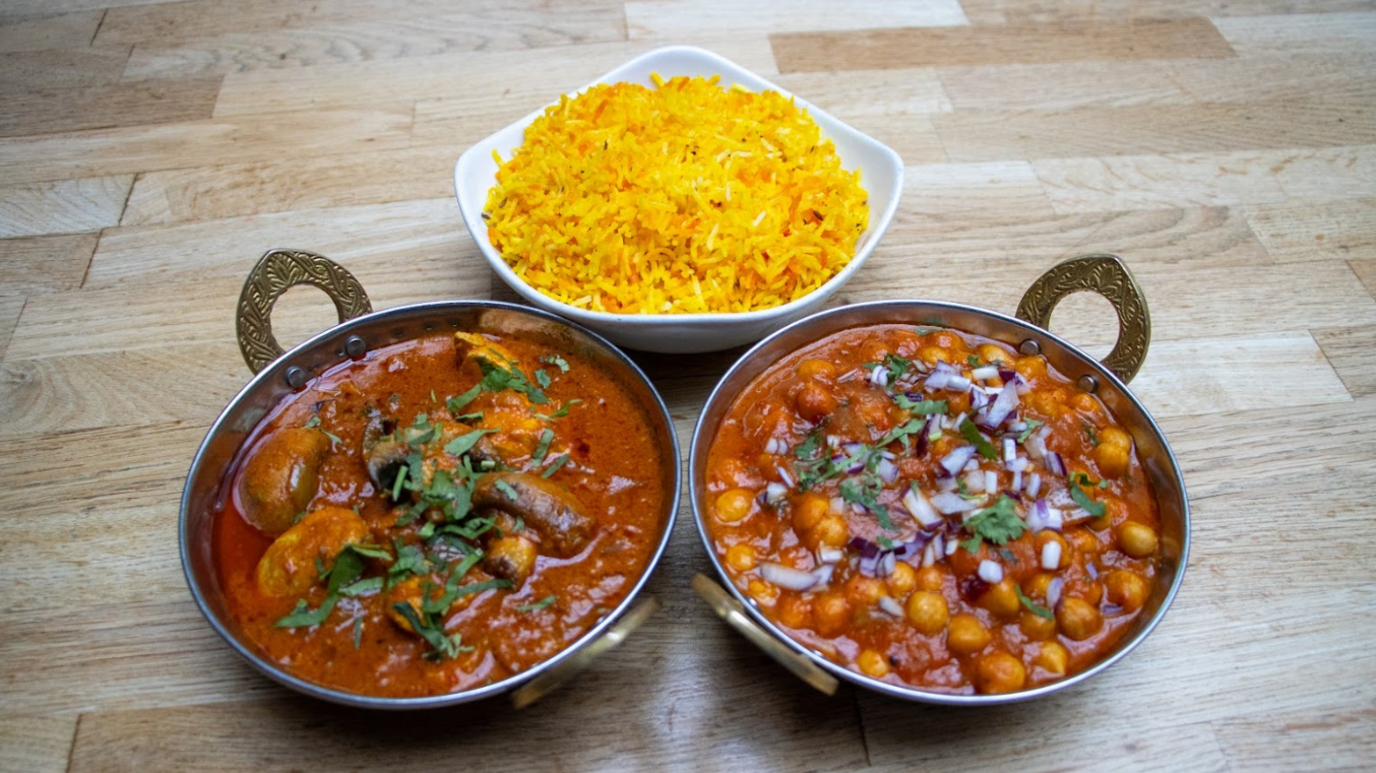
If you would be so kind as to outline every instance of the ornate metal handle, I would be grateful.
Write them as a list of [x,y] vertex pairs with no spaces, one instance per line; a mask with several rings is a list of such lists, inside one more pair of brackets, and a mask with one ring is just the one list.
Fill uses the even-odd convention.
[[661,607],[659,602],[653,596],[641,602],[599,638],[576,652],[556,666],[546,671],[512,692],[510,700],[514,708],[521,709],[540,699],[560,686],[587,667],[591,662],[623,641]]
[[1112,254],[1093,254],[1068,259],[1058,264],[1041,276],[1023,295],[1015,316],[1039,327],[1047,328],[1055,306],[1067,296],[1079,291],[1091,291],[1107,299],[1115,310],[1119,322],[1118,338],[1112,350],[1101,363],[1125,383],[1130,382],[1145,361],[1151,337],[1151,324],[1145,296],[1121,259]]
[[724,621],[796,676],[814,688],[829,696],[835,693],[839,684],[838,680],[808,659],[783,644],[752,620],[739,602],[717,584],[702,574],[696,574],[693,580],[693,587],[700,597],[707,601]]
[[284,351],[273,335],[271,325],[271,312],[276,301],[291,287],[304,284],[315,286],[325,292],[334,303],[340,322],[372,312],[372,306],[364,289],[355,277],[338,264],[318,254],[298,250],[274,249],[265,253],[249,274],[240,295],[237,313],[237,335],[242,355],[249,368],[256,373],[281,356]]

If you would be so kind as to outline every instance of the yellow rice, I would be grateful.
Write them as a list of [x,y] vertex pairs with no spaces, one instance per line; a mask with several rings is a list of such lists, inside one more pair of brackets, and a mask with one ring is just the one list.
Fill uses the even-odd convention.
[[724,89],[713,79],[676,77],[666,82],[654,75],[655,89],[624,83],[594,87],[548,108],[525,132],[525,141],[506,163],[494,152],[499,170],[484,211],[490,241],[519,276],[542,293],[579,308],[616,313],[738,312],[768,308],[794,300],[824,284],[848,263],[868,222],[867,195],[856,172],[843,171],[834,147],[809,116],[777,92],[754,93],[738,87]]

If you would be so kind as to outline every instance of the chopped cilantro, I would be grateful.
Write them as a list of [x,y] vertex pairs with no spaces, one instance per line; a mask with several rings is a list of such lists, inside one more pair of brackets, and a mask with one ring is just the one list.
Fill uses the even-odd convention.
[[932,415],[936,414],[943,415],[947,414],[949,410],[949,403],[945,400],[923,400],[915,401],[902,394],[897,394],[894,399],[899,408],[906,410],[913,414],[920,415]]
[[496,488],[500,491],[510,500],[514,502],[520,499],[520,495],[507,481],[498,479],[496,482]]
[[453,456],[461,456],[473,448],[484,435],[495,433],[496,429],[482,429],[472,431],[459,436],[448,442],[444,447],[445,452]]
[[484,359],[479,359],[478,362],[483,372],[483,377],[479,385],[485,390],[495,392],[508,389],[525,394],[532,403],[539,404],[547,403],[549,399],[540,388],[533,384],[529,380],[514,362],[506,363],[511,367],[507,368]]
[[567,373],[570,368],[566,360],[559,356],[555,355],[545,355],[538,358],[540,362],[553,365],[559,368],[562,373]]
[[1085,423],[1084,427],[1087,435],[1092,445],[1096,447],[1101,443],[1098,439],[1093,426],[1089,423]]
[[541,433],[538,439],[537,444],[530,461],[536,466],[542,465],[548,453],[550,445],[554,438],[554,432],[546,427]]
[[882,480],[874,475],[865,475],[861,479],[851,478],[840,483],[839,492],[844,501],[861,505],[874,514],[881,527],[887,531],[892,531],[894,527],[886,508],[879,503],[877,497],[882,488]]
[[319,415],[313,415],[303,426],[303,428],[309,429],[319,427],[321,423]]
[[1029,418],[1024,420],[1026,427],[1017,437],[1017,442],[1021,443],[1025,443],[1034,432],[1045,424],[1044,422]]
[[541,388],[548,388],[552,382],[547,373],[542,369],[536,369],[534,372],[535,379]]
[[514,607],[515,611],[526,613],[543,609],[548,607],[556,601],[555,595],[549,595],[538,601],[528,604],[518,605]]
[[1106,514],[1106,505],[1093,499],[1080,487],[1079,482],[1089,483],[1089,479],[1084,474],[1073,474],[1068,482],[1070,496],[1078,505],[1092,516],[1100,517]]
[[446,401],[446,405],[451,414],[458,415],[464,407],[478,396],[482,388],[482,384],[480,383],[475,385],[457,397],[451,397]]
[[567,416],[571,406],[583,401],[579,398],[575,398],[566,402],[559,410],[552,414],[545,414],[534,412],[532,413],[538,418],[548,421]]
[[962,435],[975,446],[979,454],[987,459],[997,461],[999,457],[998,451],[989,440],[984,437],[972,420],[967,417],[960,424],[959,429]]
[[353,625],[353,645],[356,650],[360,648],[362,636],[363,618],[361,615],[354,618]]
[[983,539],[1000,546],[1020,536],[1025,530],[1025,524],[1017,514],[1014,501],[1006,495],[1002,495],[994,505],[975,512],[964,522],[964,528],[972,534],[972,538],[961,544],[970,553],[976,553]]
[[551,477],[554,473],[568,462],[569,458],[569,454],[563,454],[556,458],[552,464],[541,474],[542,479]]
[[1014,583],[1015,592],[1019,601],[1027,610],[1036,615],[1045,619],[1054,619],[1054,615],[1051,610],[1038,604],[1024,594],[1018,585]]

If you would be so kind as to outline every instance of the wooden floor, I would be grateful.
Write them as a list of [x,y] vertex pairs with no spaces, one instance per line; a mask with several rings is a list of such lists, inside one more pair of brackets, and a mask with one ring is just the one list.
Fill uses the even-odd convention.
[[[561,770],[1369,770],[1376,765],[1376,34],[1376,3],[1353,0],[976,0],[712,2],[277,0],[2,0],[0,17],[0,769],[25,771],[394,769]],[[452,163],[474,141],[643,52],[668,43],[700,44],[772,80],[897,149],[908,169],[897,221],[839,302],[908,297],[963,301],[1011,313],[1026,285],[1060,258],[1105,250],[1124,257],[1149,297],[1156,338],[1134,389],[1163,426],[1183,467],[1194,515],[1194,552],[1182,593],[1161,626],[1134,655],[1090,683],[1048,699],[986,711],[956,711],[897,702],[845,687],[830,700],[812,692],[716,621],[688,584],[707,564],[685,503],[673,543],[649,589],[666,607],[645,629],[563,691],[518,714],[501,701],[422,715],[375,715],[301,699],[255,674],[219,641],[194,608],[176,557],[177,504],[189,460],[210,423],[248,376],[234,344],[233,306],[246,271],[268,247],[307,247],[342,261],[364,282],[378,308],[442,298],[514,298],[482,263],[452,201]],[[669,403],[685,446],[703,398],[739,351],[688,357],[638,356]],[[1052,328],[1102,355],[1113,337],[1107,304],[1078,296],[1062,306]],[[288,295],[277,321],[294,340],[333,322],[322,296],[303,290]]]

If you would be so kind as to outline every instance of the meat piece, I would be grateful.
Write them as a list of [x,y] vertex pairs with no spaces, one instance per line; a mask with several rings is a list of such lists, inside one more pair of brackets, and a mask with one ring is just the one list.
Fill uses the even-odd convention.
[[369,528],[363,519],[351,510],[332,506],[312,511],[273,542],[258,562],[255,575],[261,592],[274,597],[301,596],[320,580],[319,567],[324,566],[328,568],[348,544],[364,544],[370,536]]

